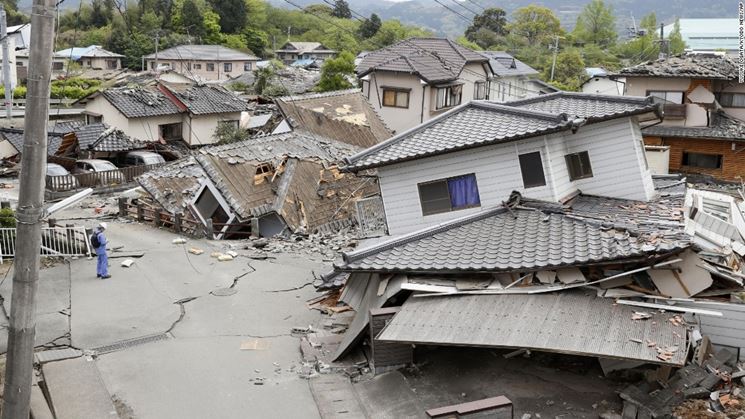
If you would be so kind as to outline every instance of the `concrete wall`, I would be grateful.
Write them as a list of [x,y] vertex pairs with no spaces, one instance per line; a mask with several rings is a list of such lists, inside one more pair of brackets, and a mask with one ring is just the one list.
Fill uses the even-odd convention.
[[605,77],[594,77],[582,85],[582,92],[587,93],[610,95],[623,95],[624,83],[618,82]]
[[[453,108],[436,109],[436,87],[424,84],[418,76],[404,73],[384,72],[375,72],[368,75],[368,80],[363,80],[363,93],[369,100],[371,104],[390,128],[397,133],[402,132],[430,119]],[[474,81],[486,81],[487,76],[486,72],[481,64],[469,64],[461,74],[459,81],[464,82],[461,104],[471,101],[474,96]],[[389,107],[383,106],[383,86],[410,89],[409,104],[408,108]]]
[[[385,209],[390,235],[399,235],[487,209],[501,204],[514,189],[527,197],[552,201],[557,201],[579,189],[585,193],[628,199],[649,200],[654,194],[650,172],[645,167],[640,133],[633,128],[638,123],[630,117],[581,127],[577,133],[565,132],[521,141],[466,150],[378,168],[380,187]],[[417,184],[421,183],[471,173],[476,175],[481,203],[481,207],[423,216]],[[525,188],[517,155],[536,151],[541,153],[546,186]],[[565,159],[565,154],[588,150],[593,171],[593,178],[570,181]]]
[[[190,77],[198,77],[204,80],[225,80],[245,73],[245,65],[249,65],[248,71],[256,69],[255,61],[244,60],[234,61],[216,61],[186,60],[175,60],[159,59],[159,66],[165,65],[169,65],[171,69],[175,71]],[[146,59],[146,65],[148,69],[154,69],[154,60]],[[223,67],[226,62],[232,64],[232,68],[230,72],[225,72]],[[207,69],[207,64],[214,64],[214,71],[208,71]]]

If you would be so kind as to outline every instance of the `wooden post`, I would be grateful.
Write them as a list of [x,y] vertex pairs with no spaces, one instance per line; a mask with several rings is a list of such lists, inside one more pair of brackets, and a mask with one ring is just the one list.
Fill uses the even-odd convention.
[[213,239],[214,237],[214,229],[213,224],[211,219],[207,219],[206,222],[204,232],[205,230],[205,235],[207,239]]
[[254,217],[250,220],[251,236],[252,237],[259,237],[260,233],[259,223],[259,219]]
[[144,209],[141,203],[138,200],[137,207],[137,218],[138,222],[143,222],[144,220]]
[[127,205],[127,198],[121,197],[118,200],[119,213],[119,217],[126,217],[128,216]]
[[179,234],[182,232],[181,219],[181,214],[177,212],[173,215],[174,220],[174,224],[173,226],[176,233]]
[[153,210],[153,224],[155,228],[160,227],[161,223],[161,212],[158,210]]

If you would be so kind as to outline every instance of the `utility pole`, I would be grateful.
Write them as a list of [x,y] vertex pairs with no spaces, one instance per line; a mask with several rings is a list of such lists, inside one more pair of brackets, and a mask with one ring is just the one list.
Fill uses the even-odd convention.
[[290,40],[291,32],[291,26],[288,26],[287,31],[287,42],[291,41]]
[[667,57],[666,50],[666,42],[664,38],[664,23],[660,22],[660,47],[658,58],[660,59],[664,59]]
[[559,37],[557,34],[554,38],[555,41],[553,46],[549,46],[549,49],[553,49],[553,54],[552,65],[551,70],[550,81],[554,81],[554,76],[557,57],[558,49]]
[[156,74],[158,71],[158,65],[159,67],[158,60],[159,38],[160,35],[158,30],[155,34],[155,52],[154,63],[154,67]]
[[12,83],[10,79],[10,56],[8,42],[6,13],[1,2],[0,5],[0,38],[2,41],[2,52],[3,56],[2,67],[2,71],[4,86],[6,117],[8,120],[12,120],[12,96],[13,92]]
[[28,91],[24,127],[24,143],[22,153],[22,170],[20,174],[19,198],[16,213],[17,224],[15,265],[13,281],[3,404],[2,419],[24,419],[30,416],[30,397],[32,382],[36,318],[36,296],[38,285],[40,262],[41,228],[43,214],[44,192],[43,188],[46,171],[47,147],[47,126],[49,106],[54,30],[55,0],[33,0],[31,16],[31,32],[27,87]]

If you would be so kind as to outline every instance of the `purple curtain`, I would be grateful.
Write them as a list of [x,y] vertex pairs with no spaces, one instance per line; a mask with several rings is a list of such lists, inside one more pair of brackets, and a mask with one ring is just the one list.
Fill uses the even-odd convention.
[[480,200],[475,175],[471,174],[454,178],[448,180],[448,187],[451,199],[451,205],[453,209],[480,205]]

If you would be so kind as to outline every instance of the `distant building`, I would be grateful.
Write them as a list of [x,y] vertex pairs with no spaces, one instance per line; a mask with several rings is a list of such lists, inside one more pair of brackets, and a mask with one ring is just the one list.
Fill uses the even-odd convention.
[[85,47],[75,47],[62,50],[54,53],[53,71],[64,71],[64,60],[74,61],[80,64],[84,69],[107,70],[118,70],[122,69],[121,59],[126,56],[106,50],[99,46],[95,45]]
[[538,93],[531,79],[537,76],[539,72],[506,52],[500,51],[485,51],[480,53],[488,58],[493,74],[490,78],[490,85],[488,99],[494,101],[503,102],[521,99],[538,95]]
[[[259,57],[236,50],[217,45],[182,45],[157,52],[158,67],[167,68],[196,80],[225,80],[236,77],[244,72],[255,70]],[[156,71],[156,53],[142,57],[146,68],[152,71]]]
[[431,119],[457,106],[473,100],[487,99],[489,94],[488,83],[493,74],[487,57],[445,38],[411,38],[367,54],[356,67],[356,72],[362,81],[362,92],[390,128],[397,132],[402,132]]
[[279,49],[275,51],[277,58],[287,64],[291,64],[299,60],[309,60],[322,61],[336,56],[337,51],[328,48],[318,42],[304,42],[288,41]]
[[[687,49],[694,52],[703,52],[726,51],[729,55],[736,54],[739,47],[739,26],[738,19],[734,18],[727,19],[719,18],[688,18],[684,19],[679,19],[681,36],[687,45]],[[669,35],[674,30],[674,24],[670,24],[664,27],[664,32],[665,36]]]
[[597,67],[589,67],[584,69],[588,78],[582,83],[581,88],[583,93],[591,93],[607,95],[623,95],[625,78],[611,79],[609,74],[605,69]]

